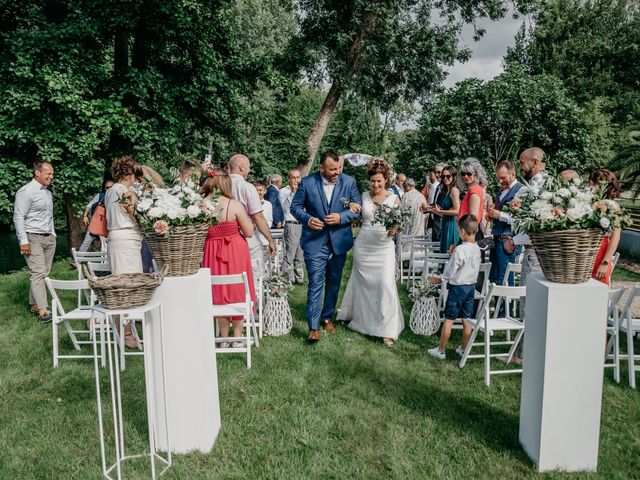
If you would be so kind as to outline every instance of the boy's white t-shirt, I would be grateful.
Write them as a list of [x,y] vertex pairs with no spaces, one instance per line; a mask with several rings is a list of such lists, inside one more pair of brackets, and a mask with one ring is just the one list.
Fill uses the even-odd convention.
[[464,242],[456,247],[451,257],[446,265],[442,275],[442,280],[452,285],[466,285],[475,284],[478,278],[481,261],[481,251],[476,243]]

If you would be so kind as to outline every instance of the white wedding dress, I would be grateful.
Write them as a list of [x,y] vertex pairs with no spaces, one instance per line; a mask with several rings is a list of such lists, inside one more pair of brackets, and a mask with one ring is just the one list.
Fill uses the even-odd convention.
[[[363,223],[359,234],[356,239],[353,251],[353,261],[351,273],[337,318],[339,320],[351,320],[347,327],[364,334],[377,337],[397,339],[404,327],[403,315],[395,281],[395,248],[393,240],[387,233],[384,227],[378,224],[372,224],[375,208],[368,191],[363,194],[362,215]],[[383,203],[393,205],[398,197],[392,193]]]

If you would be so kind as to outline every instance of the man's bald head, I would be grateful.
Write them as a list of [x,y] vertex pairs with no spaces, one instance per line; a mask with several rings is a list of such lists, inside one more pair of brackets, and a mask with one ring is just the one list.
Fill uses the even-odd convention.
[[246,179],[248,176],[250,168],[250,160],[245,155],[241,154],[234,154],[229,160],[229,174],[237,174],[242,176]]
[[537,147],[526,148],[520,155],[519,160],[519,164],[520,171],[524,178],[528,181],[541,171],[545,169],[544,159],[545,153],[541,148]]

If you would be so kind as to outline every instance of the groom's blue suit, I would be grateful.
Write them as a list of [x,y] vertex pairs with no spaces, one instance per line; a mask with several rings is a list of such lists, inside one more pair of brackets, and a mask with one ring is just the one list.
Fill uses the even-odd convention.
[[[334,314],[346,255],[353,245],[353,238],[351,224],[361,214],[353,212],[342,203],[346,200],[362,205],[362,200],[354,179],[342,173],[334,188],[330,202],[328,202],[323,188],[323,178],[319,172],[303,178],[291,204],[290,212],[302,225],[301,247],[303,251],[309,279],[306,310],[306,315],[310,331],[320,329],[320,320],[330,320]],[[311,229],[308,225],[311,218],[322,220],[330,213],[338,213],[340,217],[340,225],[326,225],[319,231]],[[321,310],[323,286],[325,290],[324,303]]]

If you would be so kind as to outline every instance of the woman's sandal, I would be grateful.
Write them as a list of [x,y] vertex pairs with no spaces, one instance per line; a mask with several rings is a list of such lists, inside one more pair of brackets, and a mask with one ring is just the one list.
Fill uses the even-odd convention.
[[390,338],[384,338],[383,341],[384,346],[388,348],[391,348],[395,346],[395,345],[394,341]]

